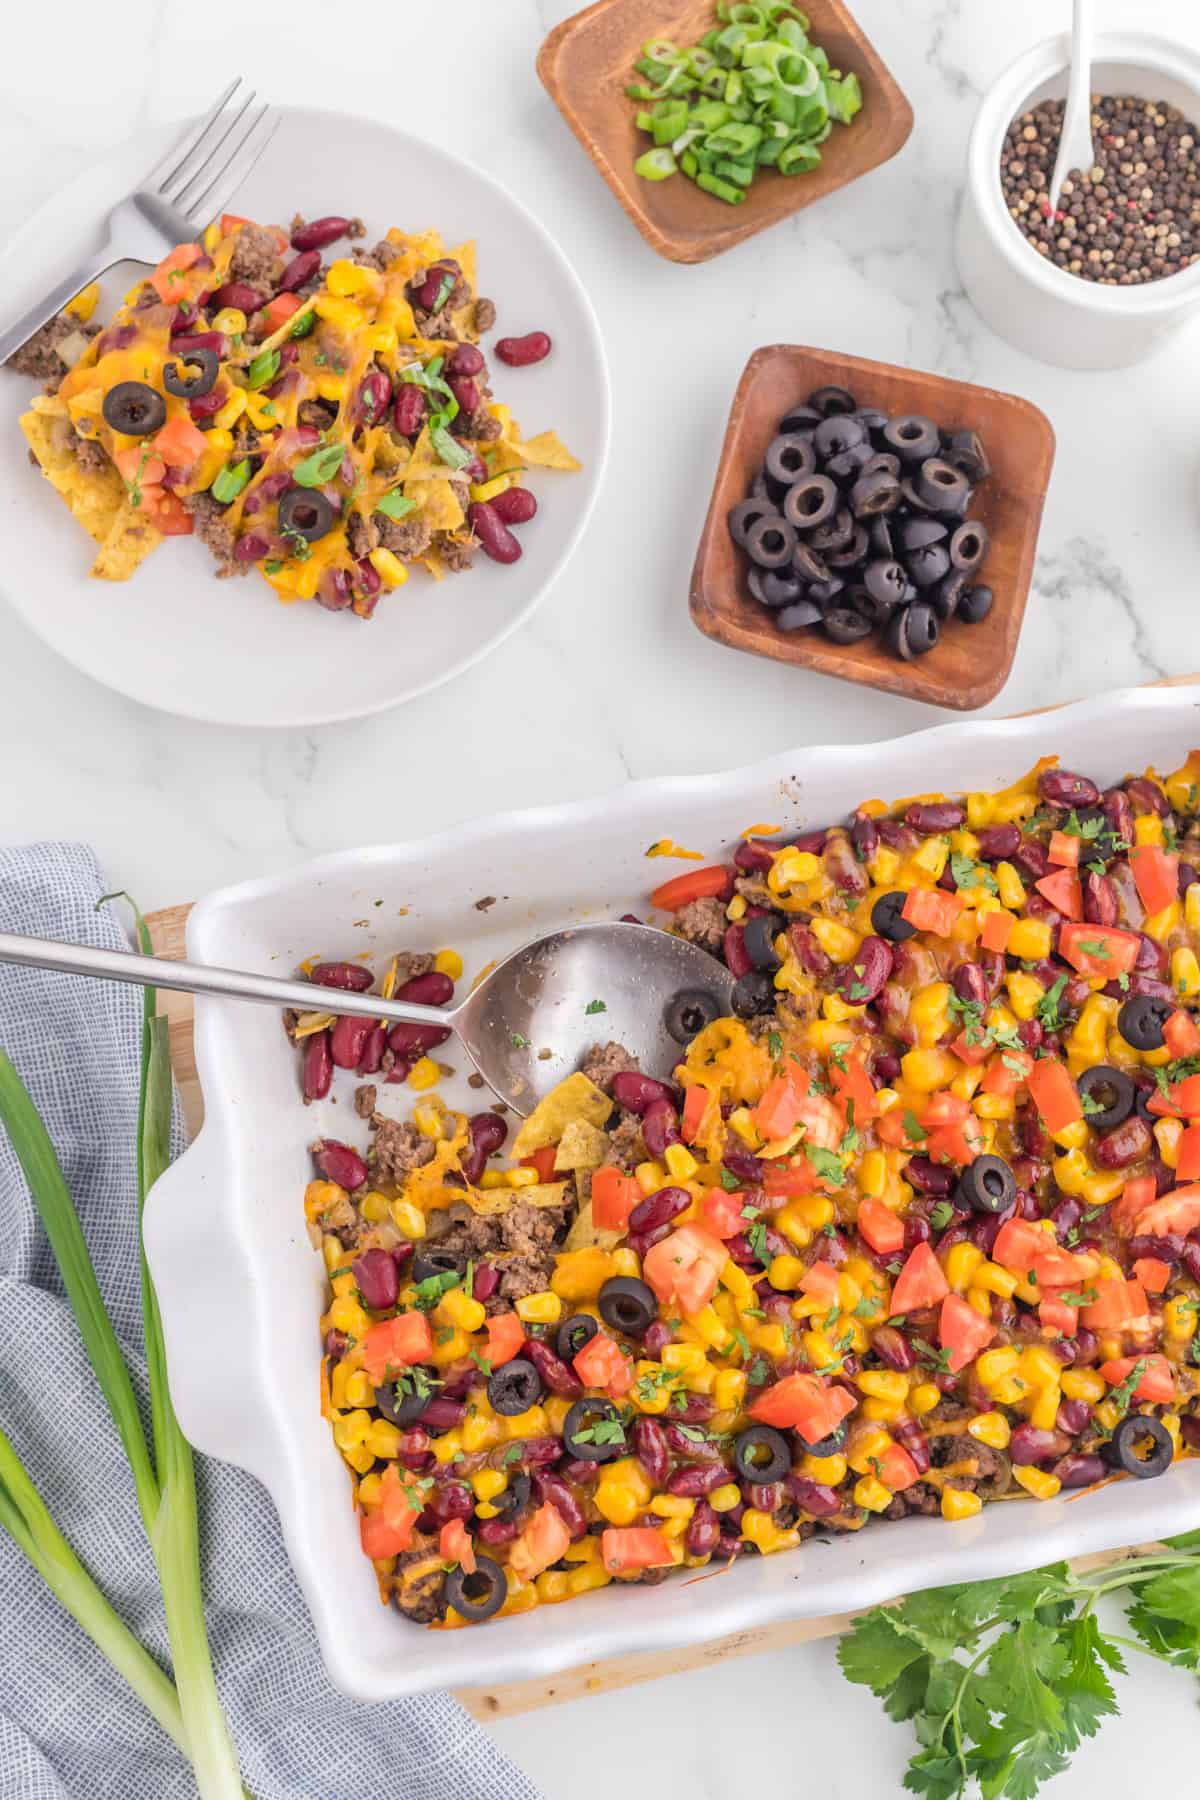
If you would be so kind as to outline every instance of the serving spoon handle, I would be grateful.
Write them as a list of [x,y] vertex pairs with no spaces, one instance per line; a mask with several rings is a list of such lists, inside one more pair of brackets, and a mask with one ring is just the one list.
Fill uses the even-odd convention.
[[1073,0],[1071,55],[1068,90],[1058,151],[1051,180],[1048,198],[1052,213],[1057,212],[1063,183],[1072,168],[1078,167],[1086,173],[1095,163],[1091,123],[1091,77],[1093,28],[1093,0]]

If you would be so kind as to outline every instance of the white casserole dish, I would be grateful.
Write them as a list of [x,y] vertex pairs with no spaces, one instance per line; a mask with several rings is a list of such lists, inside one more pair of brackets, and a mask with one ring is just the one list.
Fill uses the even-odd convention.
[[[366,1131],[350,1105],[354,1078],[340,1077],[328,1102],[303,1108],[295,1060],[271,1011],[208,999],[197,1003],[196,1046],[207,1120],[196,1142],[154,1188],[146,1213],[146,1244],[161,1303],[174,1399],[185,1431],[200,1450],[246,1467],[271,1491],[332,1679],[349,1694],[371,1701],[427,1689],[544,1676],[591,1659],[690,1644],[782,1619],[842,1612],[922,1587],[1007,1574],[1061,1557],[1150,1539],[1200,1525],[1200,1458],[1185,1461],[1151,1484],[1123,1482],[1078,1499],[992,1505],[970,1522],[912,1519],[769,1558],[741,1560],[718,1580],[671,1580],[655,1589],[615,1588],[478,1629],[431,1633],[379,1604],[373,1572],[361,1553],[346,1471],[317,1407],[323,1265],[306,1240],[301,1201],[311,1170],[306,1145],[320,1133],[361,1143]],[[217,892],[194,908],[188,931],[188,954],[201,961],[282,973],[308,956],[455,945],[471,974],[522,939],[572,919],[644,909],[646,890],[674,866],[644,859],[645,846],[663,835],[716,855],[754,821],[794,828],[840,819],[862,798],[1008,784],[1045,752],[1106,781],[1151,764],[1167,771],[1200,739],[1200,688],[1128,691],[1037,717],[947,725],[884,744],[804,748],[728,774],[638,782],[604,799],[514,813],[422,841],[329,856],[291,873]],[[390,1110],[406,1111],[410,1090],[380,1088]],[[473,903],[488,894],[498,899],[483,913]]]

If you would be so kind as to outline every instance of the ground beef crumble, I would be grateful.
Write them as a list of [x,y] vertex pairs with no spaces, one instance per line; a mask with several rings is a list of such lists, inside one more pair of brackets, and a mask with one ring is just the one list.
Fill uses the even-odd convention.
[[717,897],[706,897],[688,902],[674,915],[677,933],[688,941],[699,945],[715,955],[720,952],[728,922],[724,902]]
[[184,497],[184,505],[195,519],[196,535],[208,546],[218,563],[218,577],[246,574],[252,565],[247,562],[239,562],[233,553],[237,535],[227,520],[225,509],[205,490]]
[[355,1090],[354,1105],[357,1116],[368,1119],[374,1114],[377,1100],[377,1087],[373,1084],[362,1084]]
[[264,301],[276,292],[284,267],[276,233],[268,227],[247,223],[238,233],[229,268],[229,282],[241,282],[253,287]]
[[408,560],[422,555],[429,547],[433,535],[428,525],[419,516],[400,520],[381,518],[377,527],[380,543],[403,560]]
[[579,1070],[605,1093],[611,1096],[613,1076],[622,1072],[639,1072],[640,1066],[638,1058],[630,1053],[620,1044],[614,1041],[603,1044],[596,1043],[588,1049]]
[[497,1297],[510,1304],[527,1295],[547,1289],[553,1272],[555,1248],[565,1224],[563,1209],[532,1206],[517,1200],[502,1213],[482,1215],[457,1207],[451,1209],[452,1224],[437,1239],[437,1247],[476,1260],[489,1260],[502,1274]]
[[648,1160],[648,1153],[641,1131],[640,1119],[629,1113],[610,1134],[610,1154],[612,1162],[627,1173],[632,1173],[640,1163]]
[[374,1179],[400,1185],[408,1174],[432,1160],[435,1150],[433,1142],[424,1136],[411,1124],[391,1119],[375,1112],[371,1119],[374,1136],[369,1156]]
[[106,452],[101,444],[94,440],[74,435],[70,441],[70,446],[81,469],[88,474],[100,474],[112,466]]
[[25,376],[52,384],[50,392],[56,389],[68,367],[59,353],[59,347],[66,339],[80,333],[91,339],[99,330],[99,325],[83,324],[68,313],[62,312],[53,317],[9,357],[6,366]]

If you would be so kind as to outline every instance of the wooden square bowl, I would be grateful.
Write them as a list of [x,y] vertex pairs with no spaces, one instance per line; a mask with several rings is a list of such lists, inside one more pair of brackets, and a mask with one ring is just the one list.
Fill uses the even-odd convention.
[[706,261],[850,182],[891,158],[905,144],[914,123],[911,106],[892,75],[841,0],[804,0],[814,41],[827,51],[832,67],[859,75],[864,106],[849,127],[837,126],[821,148],[822,162],[810,173],[786,177],[769,168],[756,175],[745,201],[735,207],[705,193],[681,174],[654,183],[635,175],[634,162],[652,141],[635,126],[638,105],[625,95],[626,84],[639,78],[633,68],[645,42],[660,37],[691,46],[718,23],[714,0],[601,0],[555,27],[543,44],[536,63],[543,84],[619,201],[651,246],[665,257],[684,264]]
[[[748,361],[734,397],[714,487],[692,574],[689,609],[699,630],[725,645],[935,705],[962,710],[978,708],[997,695],[1010,673],[1028,596],[1043,505],[1054,457],[1055,435],[1047,417],[1027,400],[995,390],[889,364],[801,346],[777,345],[758,349]],[[783,633],[748,593],[748,560],[730,538],[726,516],[748,492],[783,415],[821,385],[848,387],[859,403],[893,414],[919,413],[948,429],[974,429],[980,434],[993,470],[977,489],[969,514],[986,525],[992,542],[978,579],[995,591],[993,609],[979,625],[950,620],[934,650],[908,663],[890,653],[878,633],[849,645],[837,645],[818,629]]]

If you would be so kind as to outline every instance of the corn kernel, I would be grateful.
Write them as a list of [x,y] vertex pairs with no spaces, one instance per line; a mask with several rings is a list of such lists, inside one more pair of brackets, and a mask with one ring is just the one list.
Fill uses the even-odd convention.
[[856,1385],[867,1395],[893,1401],[904,1401],[907,1397],[909,1385],[908,1377],[902,1373],[885,1370],[868,1370],[860,1373],[856,1378]]
[[1020,910],[1024,905],[1027,897],[1025,888],[1014,865],[1006,861],[1002,861],[996,865],[995,873],[999,898],[1003,906],[1015,912]]
[[1193,950],[1188,947],[1181,947],[1174,950],[1171,957],[1171,984],[1178,995],[1191,997],[1200,991],[1200,965]]
[[1180,1343],[1188,1341],[1195,1335],[1197,1328],[1196,1302],[1184,1297],[1175,1297],[1165,1304],[1163,1314],[1164,1330],[1166,1335]]
[[876,1398],[869,1398],[860,1403],[859,1416],[870,1421],[880,1423],[896,1423],[905,1416],[905,1405],[904,1401]]
[[948,982],[930,982],[914,994],[910,1010],[910,1020],[917,1033],[918,1043],[925,1048],[935,1045],[950,1025],[949,1006],[952,990]]
[[703,1345],[694,1343],[672,1343],[665,1346],[661,1353],[662,1366],[670,1370],[682,1371],[691,1369],[706,1363],[706,1351]]
[[1058,1386],[1061,1378],[1062,1365],[1049,1349],[1041,1345],[1031,1345],[1020,1354],[1020,1372],[1024,1379],[1034,1387]]
[[974,1244],[963,1242],[953,1246],[947,1256],[945,1266],[946,1279],[953,1290],[963,1294],[971,1284],[975,1272],[985,1261],[984,1253]]
[[808,1478],[823,1485],[836,1489],[845,1478],[848,1466],[846,1457],[840,1453],[827,1456],[816,1456],[807,1452],[802,1459],[800,1467],[803,1474]]
[[382,1478],[380,1474],[374,1473],[363,1478],[358,1485],[356,1499],[364,1508],[372,1509],[378,1507],[382,1500]]
[[407,583],[409,572],[405,565],[394,552],[382,545],[368,552],[368,560],[379,575],[385,587],[392,591]]
[[364,1443],[343,1452],[344,1459],[355,1472],[361,1475],[365,1475],[373,1468],[375,1460],[374,1456],[368,1445]]
[[1007,952],[1023,961],[1040,961],[1049,957],[1051,948],[1051,927],[1045,919],[1019,918],[1013,928],[1008,941]]
[[377,1419],[370,1428],[365,1441],[374,1456],[386,1459],[394,1458],[399,1452],[401,1432],[394,1424],[384,1419]]
[[719,1278],[720,1285],[739,1305],[746,1306],[752,1302],[754,1295],[753,1284],[744,1270],[730,1258],[722,1268]]
[[424,1213],[415,1204],[403,1199],[395,1199],[390,1204],[390,1211],[393,1222],[405,1237],[416,1242],[426,1236],[426,1221]]
[[1136,845],[1141,846],[1145,845],[1162,846],[1164,840],[1162,821],[1156,813],[1148,813],[1137,816],[1134,822],[1134,840]]
[[470,1295],[463,1286],[459,1285],[448,1290],[439,1301],[434,1316],[440,1324],[456,1327],[468,1333],[482,1329],[486,1319],[485,1307]]
[[655,1192],[665,1184],[666,1171],[664,1166],[656,1162],[647,1162],[637,1165],[635,1171],[635,1178],[642,1192],[647,1195]]
[[708,1497],[708,1504],[719,1513],[731,1510],[739,1504],[741,1500],[740,1491],[736,1483],[731,1482],[723,1484],[711,1492]]
[[429,1056],[422,1056],[414,1063],[407,1078],[410,1086],[418,1091],[425,1091],[435,1086],[440,1078],[440,1073],[437,1063]]
[[680,1519],[687,1522],[692,1516],[695,1509],[695,1499],[661,1493],[650,1500],[647,1510],[664,1519]]
[[744,1399],[746,1384],[746,1375],[742,1369],[721,1369],[716,1374],[713,1391],[713,1398],[719,1412],[740,1412]]
[[976,1440],[996,1449],[1005,1449],[1010,1441],[1011,1430],[1007,1419],[998,1410],[977,1415],[968,1422],[967,1430]]
[[641,1264],[636,1252],[627,1246],[619,1246],[610,1253],[613,1261],[613,1272],[618,1275],[638,1278],[641,1274]]
[[522,1297],[515,1304],[515,1309],[521,1319],[527,1323],[538,1323],[553,1324],[558,1323],[562,1315],[562,1303],[558,1295],[550,1291],[544,1291]]
[[669,1144],[666,1148],[663,1159],[669,1172],[676,1181],[687,1181],[696,1175],[699,1165],[689,1149],[684,1144]]
[[[352,1407],[370,1407],[374,1402],[374,1389],[364,1370],[348,1370],[345,1381],[346,1404]],[[334,1370],[336,1376],[346,1365],[340,1363]]]
[[334,1440],[339,1449],[345,1451],[358,1447],[366,1442],[372,1423],[371,1415],[364,1409],[356,1409],[335,1420],[332,1429]]
[[857,953],[862,940],[860,935],[838,921],[819,915],[812,919],[810,927],[820,946],[832,960],[840,964],[846,964]]
[[1038,1500],[1047,1500],[1056,1496],[1061,1489],[1061,1482],[1058,1477],[1028,1465],[1015,1465],[1012,1471],[1013,1477],[1021,1487]]
[[954,1079],[961,1065],[952,1054],[936,1048],[925,1048],[907,1051],[901,1060],[902,1075],[906,1084],[920,1093],[931,1093],[940,1088],[948,1087]]
[[1045,990],[1042,984],[1033,976],[1024,971],[1012,970],[1006,976],[1006,988],[1009,1004],[1018,1020],[1026,1021],[1035,1017],[1037,1006],[1044,996]]
[[934,1383],[925,1382],[919,1384],[911,1390],[908,1399],[908,1408],[915,1416],[920,1417],[936,1408],[943,1396]]
[[873,1512],[883,1512],[893,1499],[893,1494],[879,1479],[872,1475],[863,1477],[854,1485],[853,1496],[855,1504]]
[[768,1278],[772,1286],[781,1291],[794,1291],[798,1288],[806,1273],[806,1265],[798,1258],[789,1254],[779,1254],[772,1258],[768,1271]]
[[944,1519],[952,1521],[965,1519],[975,1516],[981,1511],[983,1503],[978,1494],[970,1491],[948,1487],[943,1490],[941,1501],[941,1512]]
[[1038,1391],[1029,1410],[1030,1422],[1038,1429],[1052,1431],[1056,1428],[1057,1415],[1061,1402],[1061,1389],[1057,1382],[1052,1386],[1048,1386]]
[[1011,1347],[1001,1347],[993,1350],[985,1350],[978,1358],[975,1366],[978,1379],[985,1388],[992,1391],[995,1382],[1011,1374],[1019,1367],[1020,1353]]
[[443,949],[436,954],[434,961],[435,970],[448,976],[451,980],[457,982],[463,975],[463,960],[459,953],[452,949]]
[[1200,929],[1200,883],[1191,883],[1186,891],[1184,899],[1184,906],[1185,922],[1190,930]]
[[847,1452],[847,1460],[851,1469],[860,1474],[868,1474],[871,1470],[872,1459],[882,1458],[892,1443],[891,1435],[878,1426],[868,1430],[861,1430],[856,1433]]

